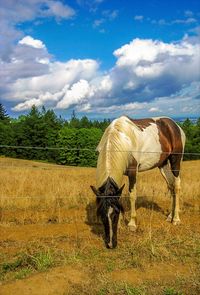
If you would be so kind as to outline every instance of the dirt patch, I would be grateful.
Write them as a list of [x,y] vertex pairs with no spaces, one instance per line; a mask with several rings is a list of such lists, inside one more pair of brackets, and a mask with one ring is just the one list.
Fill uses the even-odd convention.
[[47,272],[43,273],[36,274],[29,278],[17,281],[1,286],[0,294],[5,295],[9,295],[13,294],[18,295],[36,295],[40,294],[41,295],[58,295],[69,294],[70,287],[75,284],[79,284],[84,281],[88,281],[88,277],[84,270],[77,269],[73,267],[67,266],[63,267],[58,267],[51,270]]
[[13,241],[11,240],[18,241],[28,241],[33,240],[36,238],[38,239],[52,237],[65,236],[69,235],[71,237],[75,237],[78,235],[81,237],[88,234],[88,227],[86,224],[82,223],[75,223],[73,224],[60,224],[40,225],[42,224],[27,225],[11,227],[7,226],[0,226],[1,234],[1,240],[8,241]]
[[56,208],[45,206],[47,207],[42,209],[40,208],[30,208],[22,209],[18,208],[8,209],[1,210],[0,217],[0,222],[15,225],[38,224],[38,223],[43,224],[68,223],[76,221],[78,222],[86,220],[85,219],[85,208],[74,209],[60,208],[59,206],[55,207]]
[[74,223],[58,224],[43,224],[15,225],[0,225],[0,252],[8,257],[11,257],[16,254],[24,251],[26,252],[28,245],[35,244],[39,245],[41,244],[51,248],[51,247],[67,251],[79,247],[81,242],[82,247],[89,242],[96,247],[103,246],[103,242],[101,237],[93,234],[90,227],[86,223],[82,222],[77,223],[75,220]]
[[136,284],[142,284],[146,281],[167,282],[178,279],[181,275],[181,277],[189,275],[191,273],[191,269],[188,265],[178,264],[177,263],[169,264],[165,263],[165,264],[161,263],[156,265],[147,266],[146,269],[141,270],[137,269],[132,269],[120,270],[114,271],[111,275],[112,279],[115,281],[122,281],[127,283]]

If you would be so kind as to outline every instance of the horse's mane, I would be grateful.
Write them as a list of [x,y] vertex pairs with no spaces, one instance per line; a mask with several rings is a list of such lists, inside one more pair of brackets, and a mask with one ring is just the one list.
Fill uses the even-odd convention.
[[128,117],[123,116],[113,121],[110,125],[109,125],[105,131],[97,148],[99,155],[97,165],[97,186],[99,187],[105,182],[108,177],[111,177],[116,183],[119,187],[121,184],[123,175],[127,168],[131,157],[131,151],[135,145],[135,138],[134,134],[133,129],[134,124],[128,119]]

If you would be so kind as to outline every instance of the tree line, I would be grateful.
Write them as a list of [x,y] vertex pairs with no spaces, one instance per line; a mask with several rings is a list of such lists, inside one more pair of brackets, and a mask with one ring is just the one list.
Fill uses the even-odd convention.
[[[57,116],[53,110],[47,110],[43,107],[40,111],[37,107],[33,106],[28,114],[20,116],[16,119],[10,118],[4,106],[0,103],[0,155],[24,159],[47,161],[59,164],[78,166],[96,166],[97,156],[96,148],[104,131],[111,121],[107,120],[100,121],[96,120],[92,121],[85,116],[80,119],[76,117],[75,111],[72,114],[71,120],[65,120]],[[185,152],[188,153],[200,153],[200,117],[195,125],[187,118],[181,125],[186,134],[187,138]],[[186,154],[183,158],[187,160],[200,158],[199,155]],[[35,148],[28,148],[30,147],[37,147]]]

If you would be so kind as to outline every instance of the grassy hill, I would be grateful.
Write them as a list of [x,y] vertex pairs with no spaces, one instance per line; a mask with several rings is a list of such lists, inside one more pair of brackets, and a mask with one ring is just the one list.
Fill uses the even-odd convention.
[[22,290],[28,294],[37,294],[39,287],[42,295],[49,294],[106,294],[167,295],[200,294],[199,266],[200,252],[200,184],[199,179],[200,161],[189,161],[182,164],[182,174],[181,226],[174,226],[166,221],[166,217],[169,212],[170,204],[170,199],[165,182],[157,169],[139,174],[137,186],[137,219],[138,229],[136,233],[129,232],[127,227],[130,211],[126,176],[124,180],[126,186],[122,198],[125,208],[125,221],[118,233],[118,246],[116,250],[109,250],[105,248],[102,237],[103,227],[95,221],[95,199],[90,189],[91,184],[95,185],[95,168],[66,167],[38,162],[5,158],[0,158],[0,232],[0,277],[2,281],[1,290],[2,294],[22,294]]

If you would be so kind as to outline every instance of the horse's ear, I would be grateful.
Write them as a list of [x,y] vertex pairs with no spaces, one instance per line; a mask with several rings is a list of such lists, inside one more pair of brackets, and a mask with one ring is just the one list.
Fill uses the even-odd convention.
[[124,188],[125,184],[117,191],[117,195],[119,195],[120,196]]
[[99,194],[98,190],[93,186],[90,186],[95,195],[98,196]]

